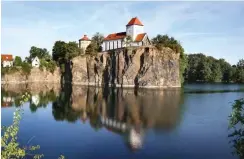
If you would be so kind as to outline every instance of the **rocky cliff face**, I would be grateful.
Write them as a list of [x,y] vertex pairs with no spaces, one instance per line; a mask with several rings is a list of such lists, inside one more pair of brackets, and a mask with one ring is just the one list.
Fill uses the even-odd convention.
[[27,76],[22,74],[21,72],[17,72],[10,74],[5,74],[5,75],[1,77],[2,83],[2,84],[6,84],[23,83],[39,82],[52,83],[60,83],[60,80],[61,76],[59,68],[55,68],[57,69],[52,73],[44,69],[43,71],[38,68],[32,68],[30,75]]
[[73,74],[72,83],[75,84],[98,85],[106,84],[104,85],[113,85],[127,87],[179,87],[181,86],[179,70],[179,55],[169,48],[164,48],[160,51],[151,45],[150,47],[146,47],[132,48],[122,49],[111,52],[98,53],[96,56],[87,56],[77,57],[72,60],[72,76]]

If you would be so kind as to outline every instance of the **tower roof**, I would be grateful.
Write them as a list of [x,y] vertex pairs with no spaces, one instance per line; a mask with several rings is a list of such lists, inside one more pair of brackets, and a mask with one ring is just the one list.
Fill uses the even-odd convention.
[[90,39],[86,36],[88,35],[84,35],[80,40],[85,41],[90,41]]
[[138,25],[143,26],[143,25],[140,20],[136,17],[135,17],[133,18],[132,18],[126,26],[134,25]]

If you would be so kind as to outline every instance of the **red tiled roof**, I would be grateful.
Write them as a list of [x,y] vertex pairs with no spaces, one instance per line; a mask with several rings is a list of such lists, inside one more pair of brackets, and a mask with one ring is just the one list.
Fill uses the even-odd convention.
[[9,107],[13,104],[10,102],[2,102],[1,105],[1,107]]
[[126,26],[134,25],[138,25],[143,26],[143,25],[137,17],[133,17],[135,18],[132,18]]
[[89,41],[91,40],[86,36],[88,35],[84,35],[80,40],[83,40],[86,41],[84,40]]
[[107,40],[114,40],[121,39],[126,37],[126,32],[119,32],[121,33],[117,33],[109,34],[105,39],[104,37],[105,42]]
[[2,54],[1,57],[1,61],[13,61],[13,56],[10,54]]
[[135,42],[139,42],[143,40],[143,39],[146,34],[147,33],[141,33],[143,34],[138,34],[136,38],[135,37]]

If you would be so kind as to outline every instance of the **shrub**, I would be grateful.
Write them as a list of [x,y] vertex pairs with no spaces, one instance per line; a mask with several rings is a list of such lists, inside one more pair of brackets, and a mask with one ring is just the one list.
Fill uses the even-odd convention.
[[24,74],[29,75],[31,71],[32,66],[28,63],[27,62],[23,62],[22,65],[22,71]]
[[52,61],[47,61],[43,59],[41,59],[40,62],[40,69],[43,70],[43,68],[47,68],[45,69],[53,73],[55,71],[56,65],[55,61],[50,60]]
[[[31,146],[27,148],[23,147],[25,148],[20,147],[19,143],[17,141],[17,136],[19,129],[19,123],[21,118],[21,114],[20,116],[22,110],[21,109],[17,109],[17,110],[14,114],[13,120],[13,124],[7,127],[2,127],[3,136],[1,136],[1,150],[2,150],[1,154],[1,158],[5,159],[12,158],[22,158],[32,154],[29,154],[30,151],[34,151],[40,148],[40,146],[39,145],[35,146]],[[33,158],[39,158],[43,157],[43,155],[37,154],[33,156],[35,157]]]

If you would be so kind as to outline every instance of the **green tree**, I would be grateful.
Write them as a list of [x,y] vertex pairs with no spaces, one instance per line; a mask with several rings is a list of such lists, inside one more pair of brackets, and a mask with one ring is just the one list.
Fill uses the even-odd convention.
[[211,76],[210,81],[213,82],[221,82],[222,80],[222,72],[220,66],[220,64],[216,62],[214,62],[212,63]]
[[66,43],[66,50],[65,59],[66,61],[70,60],[75,57],[79,55],[80,55],[80,50],[77,43],[75,42],[70,42]]
[[20,56],[16,56],[14,60],[14,65],[17,66],[21,66],[22,64],[22,60]]
[[36,57],[40,58],[40,59],[44,58],[42,59],[50,59],[51,57],[49,53],[46,48],[40,48],[33,46],[32,46],[29,52],[30,53],[29,60],[31,60]]
[[244,69],[244,59],[240,59],[237,64],[237,68],[242,69]]
[[103,41],[104,37],[101,33],[98,32],[96,33],[95,34],[92,38],[92,41],[94,44],[97,52],[100,52],[102,50],[101,45]]
[[97,53],[96,44],[92,42],[91,42],[86,49],[85,53],[86,51],[86,54],[96,54]]
[[66,53],[66,43],[63,41],[56,41],[53,47],[52,52],[52,59],[60,64],[64,62]]
[[53,47],[52,52],[52,59],[57,62],[58,62],[59,66],[60,65],[71,60],[73,58],[79,55],[80,55],[80,50],[77,43],[75,42],[70,42],[66,43],[63,41],[56,41]]

